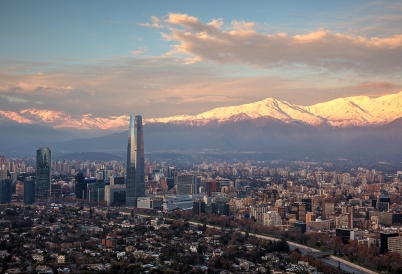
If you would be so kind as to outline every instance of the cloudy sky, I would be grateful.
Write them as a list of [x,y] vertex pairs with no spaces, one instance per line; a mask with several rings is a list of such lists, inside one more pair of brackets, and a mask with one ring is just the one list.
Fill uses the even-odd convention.
[[139,1],[0,1],[0,110],[12,110],[26,108],[52,109],[66,111],[72,114],[92,114],[98,116],[141,114],[146,118],[162,117],[183,114],[196,114],[213,108],[253,102],[270,97],[302,105],[309,105],[345,96],[366,95],[374,97],[402,91],[402,2],[396,1]]

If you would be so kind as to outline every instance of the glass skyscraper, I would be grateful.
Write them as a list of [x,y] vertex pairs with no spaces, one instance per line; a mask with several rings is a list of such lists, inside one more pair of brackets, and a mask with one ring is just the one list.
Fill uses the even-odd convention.
[[131,116],[130,121],[128,135],[127,157],[126,168],[126,206],[135,207],[137,206],[137,198],[145,196],[145,185],[144,162],[144,143],[143,132],[142,117],[138,115],[139,116]]
[[51,150],[48,148],[41,148],[37,150],[36,161],[36,195],[43,197],[47,197],[49,195],[51,180]]
[[86,199],[87,193],[87,185],[85,181],[85,177],[83,173],[80,170],[75,176],[76,185],[75,186],[75,194],[76,198],[82,199]]

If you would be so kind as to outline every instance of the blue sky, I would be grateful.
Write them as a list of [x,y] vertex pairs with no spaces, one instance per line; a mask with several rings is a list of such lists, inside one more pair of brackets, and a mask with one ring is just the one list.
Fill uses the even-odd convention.
[[402,37],[402,4],[397,1],[369,2],[365,1],[129,1],[0,1],[0,110],[24,108],[56,109],[75,114],[91,113],[98,116],[141,114],[146,118],[198,113],[217,107],[247,103],[272,97],[298,104],[308,105],[344,96],[364,95],[375,96],[401,91]]

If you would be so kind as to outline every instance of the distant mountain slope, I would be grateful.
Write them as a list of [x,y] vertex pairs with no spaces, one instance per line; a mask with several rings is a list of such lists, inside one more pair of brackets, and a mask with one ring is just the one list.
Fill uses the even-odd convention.
[[232,121],[256,119],[262,117],[271,117],[287,123],[292,123],[296,122],[303,123],[313,126],[347,127],[380,125],[388,123],[402,116],[402,92],[388,95],[377,98],[370,98],[366,96],[361,96],[341,98],[311,106],[304,106],[296,105],[283,101],[270,98],[253,103],[237,106],[217,108],[194,116],[178,116],[154,119],[148,119],[147,122],[176,123],[184,123],[196,126],[204,125],[214,121],[219,123],[231,120]]
[[75,152],[77,153],[61,154],[53,157],[53,159],[69,160],[92,161],[101,161],[108,162],[114,160],[119,161],[123,160],[122,157],[115,155],[107,153],[101,152]]
[[[376,157],[380,155],[402,155],[402,117],[382,126],[340,128],[334,127],[316,127],[300,122],[287,123],[271,117],[261,117],[249,120],[226,121],[221,123],[211,122],[202,126],[195,126],[183,123],[149,123],[144,125],[144,139],[145,149],[147,153],[154,151],[191,150],[197,153],[204,149],[212,149],[222,151],[255,151],[271,153],[278,155],[291,155],[295,157],[303,157],[315,155],[325,155],[329,157],[352,156]],[[37,148],[43,146],[50,147],[55,154],[63,156],[68,153],[77,152],[104,152],[110,154],[125,155],[127,147],[127,131],[86,139],[82,138],[63,141],[66,136],[59,132],[51,129],[29,125],[24,125],[24,129],[18,134],[12,135],[5,147],[4,143],[0,142],[0,153],[5,154],[9,151],[32,155]],[[31,143],[22,143],[18,136],[25,136]],[[31,138],[42,132],[44,133],[41,140]],[[37,131],[31,129],[37,127]],[[0,136],[8,136],[7,133]]]
[[0,154],[7,152],[14,151],[24,151],[23,147],[30,143],[29,150],[35,150],[39,148],[39,146],[46,146],[51,142],[57,141],[61,142],[69,140],[76,138],[76,136],[68,132],[53,129],[48,127],[37,125],[28,124],[8,123],[2,123],[0,126]]
[[[344,128],[348,127],[381,125],[386,124],[402,116],[402,92],[375,98],[360,96],[341,98],[310,106],[295,105],[285,101],[268,98],[257,102],[235,106],[216,108],[194,116],[184,115],[160,118],[144,119],[145,123],[164,123],[185,124],[191,126],[201,126],[262,118],[272,118],[288,124],[304,124],[316,127],[337,127]],[[95,117],[90,114],[82,115],[71,115],[65,112],[52,110],[25,109],[16,111],[0,111],[0,121],[14,121],[20,123],[43,125],[58,129],[79,130],[102,130],[117,131],[126,130],[128,125],[128,116]]]

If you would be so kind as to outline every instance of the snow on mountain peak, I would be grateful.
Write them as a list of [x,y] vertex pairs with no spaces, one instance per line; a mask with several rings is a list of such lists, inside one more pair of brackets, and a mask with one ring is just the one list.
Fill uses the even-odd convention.
[[[193,116],[187,115],[179,115],[170,117],[145,119],[144,123],[183,123],[191,125],[204,125],[210,122],[219,123],[230,121],[234,122],[264,117],[277,119],[286,123],[304,123],[314,126],[325,125],[335,127],[365,126],[386,124],[402,116],[402,91],[398,93],[387,95],[376,98],[371,98],[367,96],[359,96],[340,98],[310,106],[304,106],[292,104],[286,101],[268,98],[255,102],[242,105],[216,108]],[[12,120],[21,123],[46,125],[57,128],[93,129],[112,130],[126,130],[130,117],[126,115],[121,116],[95,117],[90,113],[83,115],[71,115],[63,111],[49,110],[42,110],[31,108],[15,111],[0,111],[0,119]]]

